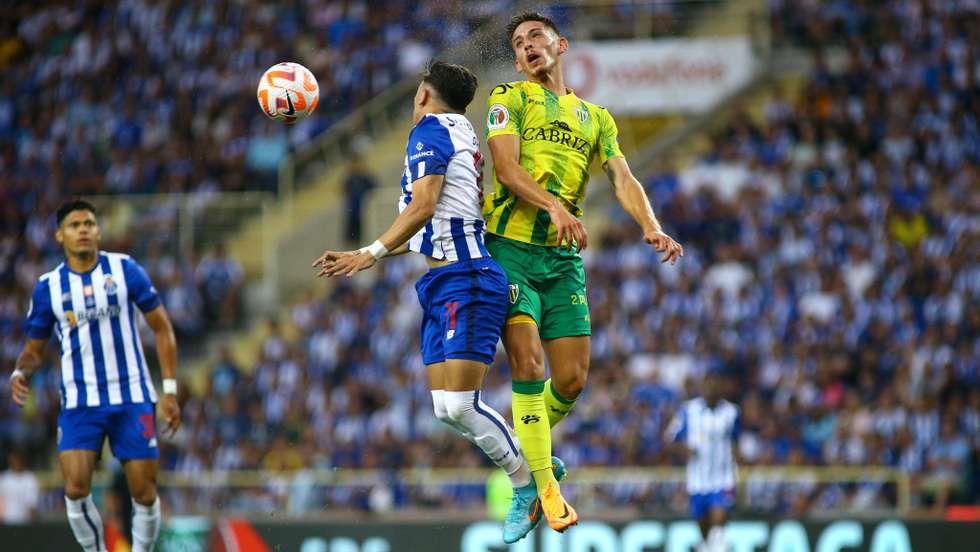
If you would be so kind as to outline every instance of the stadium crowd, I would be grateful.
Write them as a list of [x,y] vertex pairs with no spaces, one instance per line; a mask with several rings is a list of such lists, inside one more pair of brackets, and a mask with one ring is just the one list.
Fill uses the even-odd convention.
[[[777,89],[761,120],[739,115],[713,138],[713,146],[688,170],[664,166],[645,180],[662,221],[685,244],[686,256],[676,267],[662,266],[617,208],[610,215],[613,221],[585,255],[594,332],[590,384],[573,414],[557,428],[556,451],[571,466],[661,465],[677,461],[664,451],[663,430],[680,401],[696,393],[698,379],[709,369],[727,374],[727,396],[743,408],[743,430],[738,446],[744,465],[892,466],[911,476],[913,506],[940,509],[951,502],[980,502],[980,303],[980,153],[980,18],[976,11],[929,9],[930,3],[887,2],[872,10],[863,2],[842,1],[811,8],[805,13],[819,43],[836,44],[847,53],[843,69],[828,70],[821,53],[800,98],[785,98]],[[482,500],[481,489],[463,486],[437,492],[393,479],[354,486],[310,486],[310,469],[486,466],[478,451],[434,420],[418,347],[418,308],[411,282],[425,267],[418,259],[397,258],[379,264],[376,277],[338,285],[327,298],[298,301],[289,317],[300,338],[271,322],[259,359],[240,367],[226,351],[215,364],[204,395],[186,397],[184,428],[162,451],[164,467],[190,476],[208,469],[267,469],[282,475],[250,493],[166,491],[176,510],[185,512],[208,502],[252,510],[287,503],[291,513],[326,507],[453,504]],[[749,478],[744,508],[769,513],[806,513],[832,508],[866,510],[895,504],[895,488],[877,483],[822,483],[804,478],[791,482]],[[36,385],[34,408],[20,416],[4,401],[0,440],[35,444],[34,465],[50,457],[57,384]],[[601,501],[652,508],[682,508],[682,485],[638,483],[607,489]],[[509,412],[509,371],[502,353],[490,372],[484,399],[502,412]],[[808,20],[776,1],[774,19],[789,28]],[[22,303],[6,294],[2,314],[11,326],[22,316]],[[19,344],[4,338],[4,359],[12,358]],[[11,253],[19,268],[31,256]]]

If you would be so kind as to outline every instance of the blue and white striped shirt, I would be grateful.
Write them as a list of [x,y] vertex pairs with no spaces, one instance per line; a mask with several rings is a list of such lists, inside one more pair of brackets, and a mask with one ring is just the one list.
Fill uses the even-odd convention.
[[666,437],[668,441],[683,442],[694,451],[687,463],[687,489],[689,494],[706,494],[734,489],[736,481],[736,466],[733,451],[739,437],[740,429],[740,415],[738,407],[724,399],[720,401],[711,409],[701,397],[684,402],[668,427]]
[[26,334],[32,339],[50,339],[53,330],[61,343],[61,400],[63,409],[158,401],[154,389],[139,336],[134,305],[144,312],[155,310],[161,302],[144,269],[126,254],[99,252],[99,263],[87,273],[75,273],[64,263],[40,277],[33,294],[26,324]]
[[401,182],[402,193],[399,202],[399,212],[403,211],[412,200],[413,182],[429,175],[446,175],[433,218],[408,242],[408,249],[440,260],[459,261],[490,256],[484,245],[484,234],[482,174],[483,159],[473,127],[464,116],[456,114],[427,114],[411,130],[406,148],[405,170]]

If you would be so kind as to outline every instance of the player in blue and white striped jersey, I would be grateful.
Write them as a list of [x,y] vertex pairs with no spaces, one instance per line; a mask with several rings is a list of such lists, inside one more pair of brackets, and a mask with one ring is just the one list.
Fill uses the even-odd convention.
[[729,512],[735,504],[736,466],[736,449],[740,431],[740,412],[737,406],[721,397],[721,376],[714,371],[706,375],[702,385],[702,396],[684,402],[668,427],[665,438],[671,449],[687,457],[687,489],[690,499],[691,516],[698,521],[704,542],[699,549],[705,552],[721,552],[726,550],[724,527]]
[[176,343],[169,318],[144,270],[127,255],[99,251],[100,234],[94,206],[80,199],[62,205],[57,212],[58,229],[55,236],[65,252],[66,261],[40,278],[34,290],[26,324],[27,341],[11,376],[13,401],[24,407],[29,397],[31,376],[41,366],[44,349],[53,334],[61,343],[61,411],[58,422],[59,460],[65,481],[66,504],[69,521],[76,539],[85,551],[102,552],[106,549],[102,521],[90,494],[92,474],[106,438],[114,456],[122,462],[133,499],[133,552],[150,551],[159,531],[160,507],[156,484],[158,464],[155,412],[158,397],[151,380],[139,335],[136,309],[140,310],[155,336],[158,355],[164,380],[162,410],[171,435],[180,424],[180,413],[176,398]]
[[343,252],[327,251],[313,264],[320,269],[319,276],[349,276],[371,267],[383,256],[411,251],[422,254],[432,269],[415,284],[423,313],[421,336],[423,361],[427,367],[436,416],[479,447],[510,476],[514,491],[511,509],[504,524],[504,542],[511,543],[523,538],[541,520],[541,508],[535,507],[538,493],[516,436],[501,415],[481,400],[480,391],[486,372],[494,357],[508,307],[508,282],[503,270],[490,256],[484,244],[484,224],[482,216],[482,159],[474,129],[463,113],[473,97],[477,85],[475,76],[464,67],[439,62],[431,63],[414,98],[414,124],[407,141],[398,217],[376,242],[360,250]]

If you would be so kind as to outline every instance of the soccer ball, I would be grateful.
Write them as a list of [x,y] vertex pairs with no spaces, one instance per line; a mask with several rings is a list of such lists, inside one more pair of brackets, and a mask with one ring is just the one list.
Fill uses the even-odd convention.
[[298,63],[284,62],[270,67],[261,77],[257,90],[257,99],[263,113],[274,120],[289,124],[295,123],[307,117],[316,109],[319,99],[319,88],[316,80],[311,71]]

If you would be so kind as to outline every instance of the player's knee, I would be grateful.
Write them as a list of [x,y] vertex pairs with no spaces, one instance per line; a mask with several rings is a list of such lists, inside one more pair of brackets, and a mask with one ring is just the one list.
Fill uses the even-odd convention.
[[83,482],[71,481],[65,481],[65,493],[66,497],[72,500],[77,500],[88,496],[91,492],[91,486]]
[[446,396],[445,404],[447,416],[449,420],[457,424],[466,423],[469,414],[473,411],[473,399],[470,394],[452,393]]
[[577,399],[584,389],[587,381],[587,370],[576,370],[567,376],[553,380],[557,392],[565,399],[570,401]]
[[443,423],[451,425],[452,419],[449,415],[447,410],[445,404],[444,400],[433,400],[433,409],[435,417]]
[[149,482],[139,486],[135,486],[132,490],[131,495],[134,501],[139,504],[145,506],[151,506],[157,498],[157,489],[155,483]]
[[544,379],[545,373],[545,367],[543,361],[533,354],[529,352],[526,354],[516,354],[512,360],[512,376],[515,381],[532,381]]

